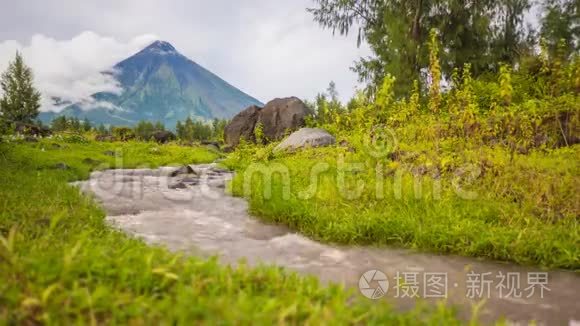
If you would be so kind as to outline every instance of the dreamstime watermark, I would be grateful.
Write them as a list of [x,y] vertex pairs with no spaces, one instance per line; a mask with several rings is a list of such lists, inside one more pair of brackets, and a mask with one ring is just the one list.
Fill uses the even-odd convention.
[[[402,151],[398,149],[398,141],[394,131],[384,126],[375,126],[363,142],[363,150],[367,155],[351,155],[338,150],[334,161],[320,161],[306,167],[296,176],[288,165],[279,162],[257,163],[250,164],[242,171],[237,172],[242,176],[241,190],[246,199],[259,194],[265,201],[279,195],[284,200],[290,199],[293,193],[298,199],[308,200],[317,196],[323,181],[325,186],[332,186],[340,198],[352,201],[358,200],[362,197],[380,200],[390,196],[398,200],[406,198],[441,200],[444,194],[450,193],[466,200],[472,200],[478,197],[472,186],[475,180],[481,176],[483,170],[476,164],[466,164],[443,171],[439,164],[423,160],[414,160],[420,153]],[[132,170],[124,169],[123,157],[120,152],[111,152],[115,157],[114,170],[94,173],[90,181],[91,191],[110,196],[131,196],[142,199],[146,192],[144,188],[153,176],[160,193],[168,200],[185,201],[201,196],[214,199],[219,197],[220,187],[216,187],[212,169],[197,169],[192,176],[187,173],[175,174],[177,167],[154,169],[144,165]],[[293,189],[293,182],[295,177],[301,178],[298,189]],[[111,167],[100,165],[96,170],[106,170]],[[305,174],[308,181],[303,181]],[[446,177],[441,177],[445,171]],[[182,181],[189,178],[189,182]]]
[[488,299],[495,297],[502,299],[516,299],[537,297],[542,298],[550,291],[549,284],[549,272],[529,272],[525,273],[515,272],[476,272],[472,270],[468,272],[459,280],[450,280],[447,272],[397,271],[394,275],[390,275],[393,285],[389,288],[389,278],[386,273],[376,269],[372,269],[363,273],[360,278],[358,286],[361,294],[367,298],[375,300],[384,297],[391,290],[395,299],[403,298],[426,299],[430,298],[443,299],[448,298],[449,288],[461,288],[464,292],[465,297],[469,299]]

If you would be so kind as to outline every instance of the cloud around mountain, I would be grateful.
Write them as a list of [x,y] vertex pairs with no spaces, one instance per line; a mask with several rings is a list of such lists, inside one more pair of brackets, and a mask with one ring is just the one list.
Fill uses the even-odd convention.
[[58,40],[39,34],[32,37],[29,44],[22,44],[16,41],[8,41],[0,42],[0,71],[4,71],[17,51],[21,51],[26,63],[34,70],[35,82],[42,95],[42,104],[41,111],[61,111],[68,103],[86,102],[92,94],[102,92],[119,93],[122,89],[112,74],[105,74],[101,73],[108,71],[119,61],[135,53],[157,39],[156,35],[147,34],[133,38],[125,43],[114,38],[101,36],[93,32],[86,31],[68,40]]

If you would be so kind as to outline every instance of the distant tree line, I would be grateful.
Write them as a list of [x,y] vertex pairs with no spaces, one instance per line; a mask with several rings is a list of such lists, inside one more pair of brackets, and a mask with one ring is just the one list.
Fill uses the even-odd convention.
[[198,141],[207,141],[212,140],[221,142],[223,139],[224,130],[228,121],[216,118],[210,123],[198,120],[194,122],[189,116],[184,122],[178,121],[176,127],[177,138],[183,141],[189,142]]
[[88,132],[94,129],[91,123],[88,119],[81,120],[77,118],[73,117],[69,118],[65,116],[60,116],[53,119],[50,125],[52,130],[56,132],[68,131],[75,132]]

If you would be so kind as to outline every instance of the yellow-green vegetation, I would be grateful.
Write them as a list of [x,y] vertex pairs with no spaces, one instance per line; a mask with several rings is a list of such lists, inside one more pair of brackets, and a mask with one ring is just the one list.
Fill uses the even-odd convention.
[[57,137],[35,143],[0,142],[0,324],[66,324],[73,323],[110,324],[186,324],[200,322],[211,324],[272,324],[276,323],[343,324],[349,323],[372,324],[459,324],[452,310],[441,306],[433,308],[420,307],[408,313],[394,313],[387,304],[354,299],[352,293],[333,285],[322,287],[314,278],[303,278],[274,267],[249,268],[243,264],[235,268],[222,266],[215,259],[205,260],[171,253],[162,248],[150,247],[107,226],[104,221],[104,212],[75,188],[68,185],[68,181],[86,178],[91,170],[97,168],[120,167],[110,152],[116,152],[121,157],[125,168],[183,163],[210,162],[218,156],[204,149],[147,143],[96,143],[77,136]]
[[[397,246],[543,266],[576,270],[580,268],[579,200],[580,114],[579,78],[580,57],[556,57],[533,61],[515,71],[504,66],[498,74],[472,79],[469,64],[453,73],[450,89],[442,93],[438,82],[422,87],[416,81],[413,93],[398,99],[393,92],[394,77],[387,75],[373,99],[360,94],[344,106],[319,96],[316,106],[317,115],[309,124],[328,130],[337,137],[337,145],[329,148],[304,150],[293,153],[276,153],[273,149],[276,144],[265,146],[241,145],[224,163],[239,172],[232,185],[233,193],[248,197],[253,212],[267,220],[283,223],[312,237],[330,242]],[[438,81],[440,77],[435,33],[431,36],[430,76]],[[270,194],[268,179],[273,189]]]

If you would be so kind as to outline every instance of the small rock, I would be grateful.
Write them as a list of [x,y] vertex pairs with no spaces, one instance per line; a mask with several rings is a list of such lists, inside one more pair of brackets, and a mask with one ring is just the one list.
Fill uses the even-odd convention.
[[187,187],[188,186],[184,183],[182,182],[178,182],[173,184],[172,184],[167,187],[170,189],[186,189]]
[[216,167],[212,167],[211,170],[212,171],[219,175],[220,174],[228,173],[229,171],[229,170],[222,168]]
[[113,136],[109,135],[97,135],[95,138],[96,141],[103,142],[112,142],[116,140]]
[[193,174],[197,175],[196,171],[192,168],[190,166],[186,165],[177,169],[170,173],[171,178],[172,177],[175,177],[179,175]]
[[100,163],[101,163],[101,161],[95,160],[91,158],[86,158],[81,161],[85,164],[90,165],[96,165]]

